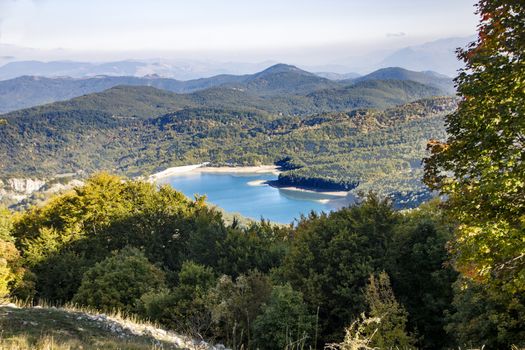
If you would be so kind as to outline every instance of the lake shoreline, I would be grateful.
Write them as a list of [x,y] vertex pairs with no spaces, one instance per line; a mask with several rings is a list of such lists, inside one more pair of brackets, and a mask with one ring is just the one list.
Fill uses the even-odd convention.
[[[247,166],[221,166],[217,167],[213,166],[209,166],[210,162],[204,162],[206,163],[195,164],[168,168],[164,170],[153,174],[148,177],[148,182],[154,182],[174,176],[183,175],[190,175],[204,173],[227,174],[265,174],[270,173],[277,175],[281,173],[279,166],[273,165]],[[342,198],[348,195],[348,191],[329,191],[313,188],[307,188],[292,186],[280,186],[277,181],[255,180],[249,183],[250,186],[270,186],[281,190],[293,192],[299,192],[316,194],[337,198]]]
[[219,167],[209,166],[209,162],[204,163],[175,167],[171,167],[159,172],[153,174],[148,177],[148,181],[153,182],[174,176],[181,175],[187,175],[203,173],[212,173],[235,174],[255,174],[272,173],[276,175],[280,173],[279,167],[274,165],[246,166],[241,167],[229,166],[221,166]]

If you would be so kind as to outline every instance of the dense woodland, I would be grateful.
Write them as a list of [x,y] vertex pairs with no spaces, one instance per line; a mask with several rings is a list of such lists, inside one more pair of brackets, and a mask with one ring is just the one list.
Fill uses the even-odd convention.
[[[521,296],[508,292],[491,294],[490,290],[459,276],[449,263],[445,243],[452,238],[455,225],[439,208],[438,202],[430,202],[411,212],[397,213],[386,200],[370,195],[358,205],[329,214],[312,214],[302,218],[296,227],[276,226],[263,222],[242,227],[236,222],[226,226],[219,212],[207,206],[203,199],[191,200],[167,186],[157,189],[153,184],[122,180],[103,173],[89,179],[85,186],[55,198],[44,205],[13,216],[3,210],[1,220],[3,253],[7,263],[1,272],[7,276],[1,290],[12,297],[42,299],[55,303],[73,302],[107,311],[117,309],[156,321],[180,332],[226,344],[235,347],[270,349],[297,348],[293,345],[318,346],[343,340],[345,327],[361,317],[369,318],[382,317],[381,323],[363,332],[368,337],[379,327],[382,336],[373,338],[373,343],[382,348],[414,346],[431,349],[463,345],[485,344],[491,348],[501,348],[525,339],[523,333],[524,305]],[[478,306],[479,299],[489,300],[481,310]],[[467,282],[473,287],[466,290],[461,286]]]
[[279,116],[257,111],[205,108],[185,109],[146,120],[118,117],[105,112],[83,110],[51,112],[35,115],[9,117],[5,125],[0,125],[0,155],[12,161],[1,163],[0,172],[3,176],[40,176],[81,171],[88,174],[101,169],[130,176],[146,175],[172,166],[211,162],[217,165],[247,165],[270,164],[291,156],[302,168],[284,172],[279,181],[281,185],[291,184],[307,187],[349,190],[359,184],[358,189],[364,191],[373,190],[381,194],[392,196],[399,207],[413,207],[428,197],[429,193],[420,181],[422,174],[421,160],[425,153],[425,144],[429,138],[445,138],[443,117],[457,106],[454,98],[431,98],[380,111],[363,109],[349,112],[325,113],[308,116]]
[[[395,211],[389,198],[369,192],[358,204],[327,214],[308,214],[294,226],[276,226],[264,221],[246,226],[236,221],[226,225],[220,212],[206,204],[205,198],[189,199],[168,186],[158,187],[152,184],[101,173],[89,178],[84,185],[20,213],[0,209],[0,298],[44,299],[57,304],[70,302],[107,311],[117,309],[193,336],[225,344],[234,349],[296,349],[300,348],[359,349],[455,349],[460,348],[525,349],[525,166],[524,159],[525,63],[525,5],[523,1],[481,0],[476,7],[481,18],[478,40],[458,53],[467,65],[456,80],[461,99],[456,110],[445,117],[446,137],[428,142],[429,155],[424,159],[424,183],[444,195],[412,210]],[[361,111],[317,115],[311,118],[290,117],[277,120],[250,110],[241,120],[254,127],[268,122],[265,139],[279,134],[285,144],[300,147],[293,137],[296,129],[308,140],[304,149],[320,153],[310,134],[317,131],[320,140],[327,129],[345,139],[366,142],[374,152],[360,154],[362,159],[400,146],[381,143],[383,132],[413,144],[405,125],[428,132],[428,126],[444,120],[403,112],[436,108],[436,100],[427,100],[380,112]],[[197,137],[185,140],[194,150],[208,144],[209,124],[229,127],[213,129],[216,137],[251,134],[234,126],[240,119],[224,113],[211,119],[200,110],[188,109],[145,122],[159,129],[181,133],[189,127]],[[297,152],[274,159],[292,174],[311,171],[308,155],[295,158]],[[107,121],[108,136],[115,131],[107,114],[95,114],[85,119]],[[135,121],[129,121],[143,141],[152,135],[141,133]],[[28,137],[36,128],[27,128]],[[399,125],[394,115],[404,121]]]

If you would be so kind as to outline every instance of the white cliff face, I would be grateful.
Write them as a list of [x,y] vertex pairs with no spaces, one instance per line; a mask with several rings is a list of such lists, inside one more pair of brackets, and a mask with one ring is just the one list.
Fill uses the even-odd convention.
[[4,189],[7,191],[12,191],[18,194],[23,195],[27,195],[31,194],[36,191],[40,190],[46,183],[45,181],[39,180],[16,178],[8,179],[6,185]]
[[30,197],[37,192],[46,198],[53,194],[62,192],[78,186],[82,186],[83,182],[76,179],[71,179],[67,184],[57,183],[46,186],[46,181],[38,179],[11,178],[4,181],[0,180],[0,204],[7,205],[11,205],[22,202],[24,200]]
[[11,178],[4,181],[0,180],[0,201],[5,201],[15,203],[22,201],[33,193],[42,189],[46,182],[42,180],[36,179]]

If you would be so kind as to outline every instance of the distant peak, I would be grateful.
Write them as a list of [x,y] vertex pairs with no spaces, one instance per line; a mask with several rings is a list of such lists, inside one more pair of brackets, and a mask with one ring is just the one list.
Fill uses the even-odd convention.
[[401,67],[384,67],[386,68],[381,68],[375,71],[376,72],[415,72]]
[[299,73],[312,74],[303,70],[302,70],[295,66],[281,63],[280,63],[269,67],[258,74],[270,74],[288,72],[295,72]]

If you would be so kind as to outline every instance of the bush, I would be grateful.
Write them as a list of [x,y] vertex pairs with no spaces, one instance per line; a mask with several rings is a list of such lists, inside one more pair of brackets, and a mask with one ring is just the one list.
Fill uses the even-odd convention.
[[117,309],[129,312],[136,310],[138,301],[142,295],[148,292],[161,289],[165,283],[164,273],[158,268],[148,261],[142,252],[134,248],[126,248],[107,258],[88,270],[83,276],[81,285],[73,298],[73,302],[103,310],[113,310]]
[[229,276],[224,275],[220,277],[215,287],[209,292],[210,306],[215,334],[222,340],[233,348],[239,347],[252,348],[253,336],[253,324],[256,319],[261,313],[263,304],[267,302],[270,296],[272,289],[272,285],[268,276],[256,271],[252,271],[245,275],[240,275],[235,281]]
[[215,284],[215,277],[212,269],[193,262],[184,262],[181,270],[178,275],[178,283],[173,291],[167,290],[149,292],[141,297],[139,309],[140,314],[150,319],[158,322],[182,332],[194,336],[201,336],[205,335],[211,326],[211,313],[207,306],[207,292]]
[[314,317],[308,313],[308,310],[301,293],[293,290],[291,286],[289,284],[282,286],[275,286],[268,301],[262,308],[262,314],[257,317],[254,324],[254,333],[258,349],[284,349],[302,346],[306,344],[312,344],[315,340]]

